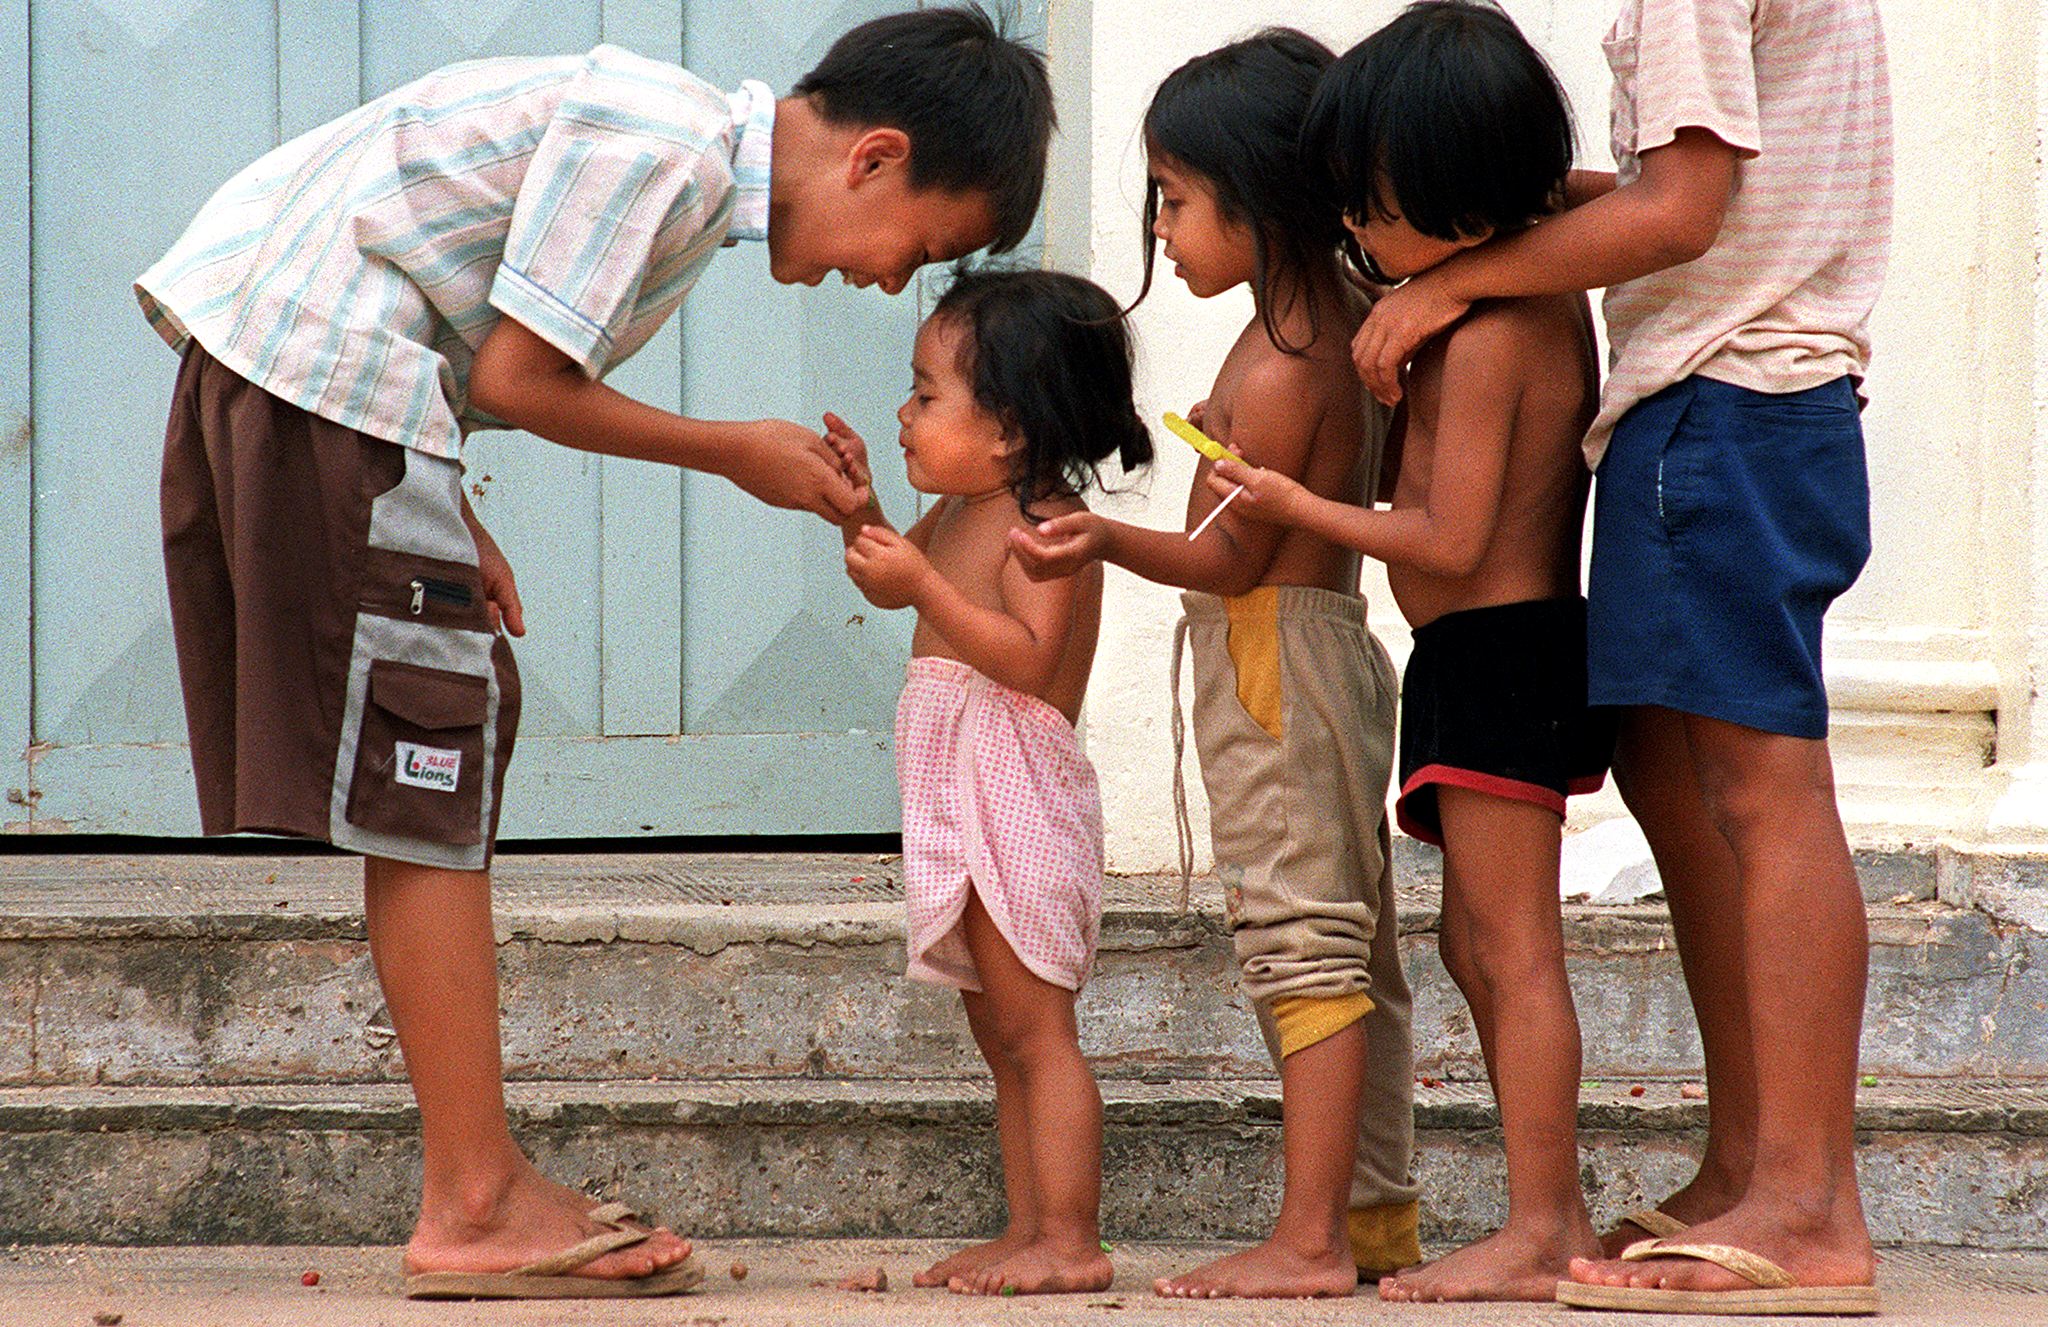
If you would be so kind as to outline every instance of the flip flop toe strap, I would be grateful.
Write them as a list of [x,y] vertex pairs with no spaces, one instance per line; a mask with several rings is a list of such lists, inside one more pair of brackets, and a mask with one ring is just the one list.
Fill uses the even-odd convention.
[[615,1225],[640,1219],[640,1213],[626,1202],[613,1200],[591,1210],[585,1214],[591,1220],[607,1225]]
[[1620,1255],[1625,1261],[1642,1261],[1666,1257],[1688,1258],[1714,1263],[1764,1289],[1785,1289],[1795,1287],[1796,1281],[1786,1270],[1770,1260],[1740,1247],[1715,1244],[1695,1244],[1663,1239],[1650,1239],[1632,1245]]
[[512,1275],[542,1277],[568,1275],[609,1252],[643,1242],[649,1238],[650,1231],[615,1227],[548,1256],[515,1269]]
[[1656,1208],[1644,1208],[1626,1213],[1619,1219],[1623,1223],[1634,1225],[1654,1238],[1674,1237],[1688,1228],[1687,1223]]

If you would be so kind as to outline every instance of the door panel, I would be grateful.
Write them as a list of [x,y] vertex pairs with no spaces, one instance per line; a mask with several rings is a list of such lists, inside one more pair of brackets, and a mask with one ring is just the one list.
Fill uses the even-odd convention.
[[[162,576],[156,475],[175,362],[140,317],[129,287],[226,177],[268,148],[440,64],[474,57],[582,51],[603,40],[689,67],[724,88],[757,76],[783,94],[841,30],[895,4],[636,0],[321,0],[0,0],[0,94],[27,108],[31,133],[0,111],[0,198],[32,199],[32,210],[0,209],[0,259],[29,267],[28,297],[0,307],[0,499],[33,496],[32,521],[0,513],[0,539],[31,571],[0,586],[10,634],[0,641],[0,741],[33,751],[0,821],[73,831],[184,835],[197,830]],[[911,620],[869,609],[843,577],[839,534],[811,516],[768,510],[716,478],[581,454],[515,432],[476,436],[466,454],[471,500],[517,570],[530,633],[515,645],[528,697],[503,820],[506,837],[879,831],[897,825],[889,735]],[[765,246],[741,244],[719,255],[677,319],[608,381],[653,404],[712,418],[847,416],[875,448],[884,505],[902,523],[918,513],[892,447],[921,295],[777,287],[767,276]]]

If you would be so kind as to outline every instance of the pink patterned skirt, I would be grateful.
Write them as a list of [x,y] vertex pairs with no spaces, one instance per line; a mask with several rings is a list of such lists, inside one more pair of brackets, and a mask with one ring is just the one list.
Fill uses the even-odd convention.
[[896,718],[896,760],[901,791],[908,922],[909,977],[974,991],[982,988],[960,924],[972,888],[1020,961],[1036,976],[1078,992],[1091,971],[1099,931],[1103,877],[1103,829],[1096,775],[1066,717],[1045,701],[998,684],[957,659],[912,658]]

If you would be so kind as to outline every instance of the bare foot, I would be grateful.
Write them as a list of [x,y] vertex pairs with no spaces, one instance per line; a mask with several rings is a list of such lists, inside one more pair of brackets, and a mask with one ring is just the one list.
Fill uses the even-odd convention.
[[[1683,1235],[1686,1243],[1732,1245],[1777,1262],[1801,1286],[1866,1286],[1873,1283],[1876,1259],[1866,1231],[1853,1203],[1832,1219],[1815,1220],[1797,1208],[1758,1200],[1744,1202],[1720,1217],[1699,1223]],[[1713,1263],[1688,1258],[1652,1259],[1636,1262],[1574,1258],[1568,1269],[1569,1279],[1589,1284],[1713,1292],[1756,1288],[1750,1281]]]
[[1356,1291],[1357,1273],[1347,1244],[1340,1239],[1319,1256],[1306,1256],[1276,1237],[1254,1248],[1225,1257],[1188,1272],[1155,1281],[1154,1289],[1159,1296],[1185,1298],[1285,1298],[1348,1297]]
[[955,1293],[984,1295],[1100,1292],[1109,1288],[1113,1279],[1113,1266],[1098,1244],[1060,1245],[1041,1239],[974,1273],[952,1278],[947,1287]]
[[1590,1257],[1599,1246],[1589,1223],[1581,1216],[1582,1229],[1572,1235],[1530,1238],[1510,1227],[1419,1267],[1379,1281],[1380,1299],[1392,1302],[1511,1301],[1553,1302],[1557,1282],[1563,1278],[1573,1257]]
[[[551,1181],[525,1166],[494,1203],[480,1203],[470,1211],[443,1210],[422,1214],[403,1257],[404,1272],[506,1272],[572,1246],[607,1229],[585,1215],[600,1204],[581,1193]],[[644,1278],[683,1262],[692,1246],[665,1227],[658,1227],[643,1241],[603,1255],[576,1271],[576,1275],[608,1279]]]
[[928,1288],[945,1286],[955,1277],[967,1278],[998,1261],[1029,1246],[1035,1239],[1033,1233],[1008,1230],[996,1239],[962,1249],[912,1277],[914,1286]]

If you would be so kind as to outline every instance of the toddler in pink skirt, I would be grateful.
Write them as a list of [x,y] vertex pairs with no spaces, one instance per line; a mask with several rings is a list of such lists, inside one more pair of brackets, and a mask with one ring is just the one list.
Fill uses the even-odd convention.
[[[917,334],[911,396],[897,414],[909,483],[938,500],[900,535],[873,503],[846,523],[848,575],[877,607],[917,609],[912,660],[896,723],[908,903],[910,976],[959,988],[974,1038],[993,1072],[1009,1222],[1001,1237],[945,1258],[915,1279],[962,1293],[1095,1292],[1109,1287],[1113,1273],[1098,1231],[1102,1118],[1100,1094],[1080,1049],[1073,1003],[1092,966],[1102,904],[1102,821],[1095,777],[1073,730],[1094,655],[1102,589],[1099,566],[1043,583],[1026,577],[1011,555],[1011,537],[1041,518],[1086,509],[1079,496],[1113,455],[1127,471],[1151,460],[1151,443],[1131,401],[1131,345],[1116,302],[1092,282],[1048,271],[961,274]],[[865,444],[834,416],[827,435],[857,484],[869,480]]]

